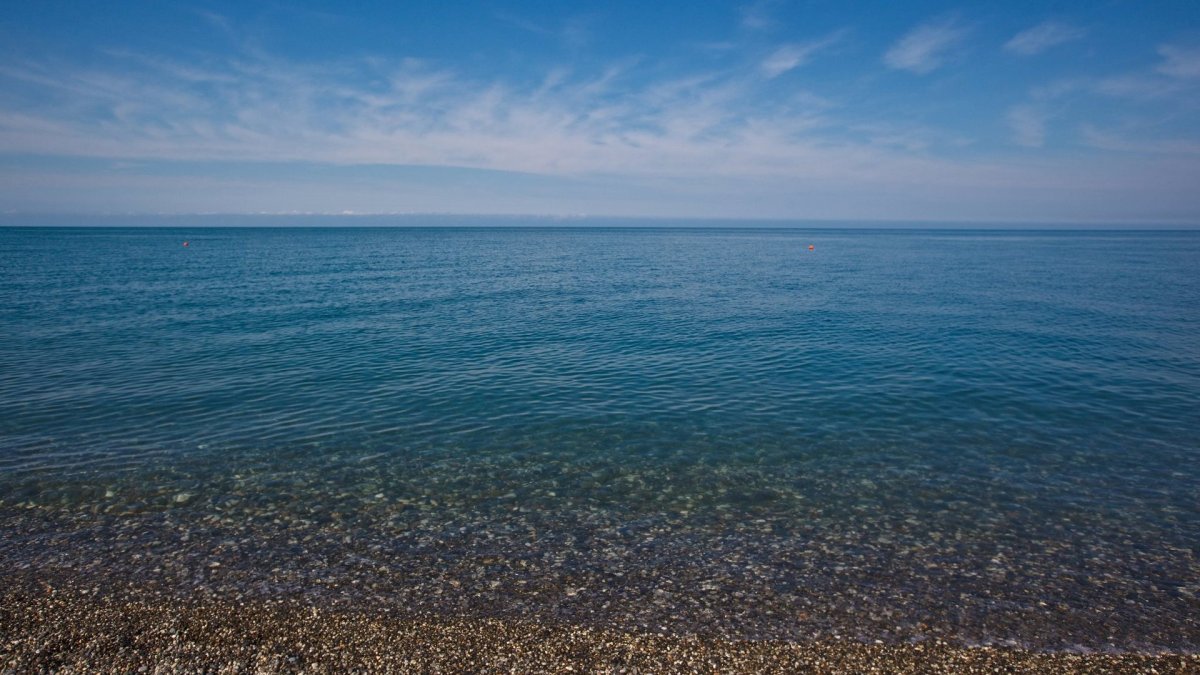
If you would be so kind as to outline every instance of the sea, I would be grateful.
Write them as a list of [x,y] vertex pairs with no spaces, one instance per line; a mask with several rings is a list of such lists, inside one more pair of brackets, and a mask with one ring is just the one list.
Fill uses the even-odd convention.
[[934,640],[1057,651],[1194,651],[1200,648],[1200,231],[709,226],[577,222],[454,226],[333,227],[0,227],[0,574],[36,574],[109,588],[148,588],[160,597],[287,598],[353,611],[504,619],[735,639],[905,641]]

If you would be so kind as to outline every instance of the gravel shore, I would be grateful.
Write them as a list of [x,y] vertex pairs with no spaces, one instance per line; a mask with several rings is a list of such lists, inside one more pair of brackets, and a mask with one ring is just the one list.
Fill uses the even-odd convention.
[[1200,673],[1200,655],[1043,653],[1006,648],[962,647],[935,640],[912,644],[864,644],[848,640],[801,644],[771,641],[737,641],[623,632],[574,626],[487,619],[327,610],[293,599],[245,602],[209,598],[177,599],[133,586],[120,589],[90,589],[73,583],[53,582],[30,575],[0,579],[0,672],[240,673],[245,672],[614,672],[1027,673]]

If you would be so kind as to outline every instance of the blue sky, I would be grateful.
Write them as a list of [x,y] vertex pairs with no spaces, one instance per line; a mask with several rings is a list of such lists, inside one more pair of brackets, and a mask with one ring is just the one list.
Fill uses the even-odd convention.
[[422,212],[803,218],[1200,223],[1200,2],[1018,2],[971,4],[931,2],[465,2],[217,3],[8,1],[0,17],[0,211],[21,213]]

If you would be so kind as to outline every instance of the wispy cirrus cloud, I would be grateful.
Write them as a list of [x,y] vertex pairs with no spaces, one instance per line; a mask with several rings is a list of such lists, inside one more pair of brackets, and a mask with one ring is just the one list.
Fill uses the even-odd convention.
[[1024,185],[1044,182],[1018,168],[986,163],[967,164],[930,155],[929,133],[916,135],[888,122],[885,143],[877,129],[868,133],[833,116],[837,103],[801,93],[781,99],[764,96],[770,82],[746,75],[759,66],[655,79],[632,86],[629,62],[589,75],[558,68],[531,86],[475,79],[428,61],[368,59],[311,65],[245,53],[201,68],[160,59],[123,58],[120,63],[73,67],[32,62],[6,67],[0,76],[23,94],[0,99],[0,152],[104,158],[116,161],[299,162],[349,166],[370,165],[456,167],[549,176],[617,176],[656,183],[677,179],[699,186],[719,180],[726,190],[780,188],[800,181],[848,185]]
[[1157,72],[1174,78],[1189,79],[1200,78],[1200,47],[1182,47],[1174,45],[1163,45],[1158,48],[1158,52],[1165,60],[1156,68]]
[[[619,199],[646,199],[620,206],[628,212],[669,211],[690,213],[852,215],[873,207],[876,217],[897,217],[896,203],[915,204],[911,215],[946,208],[948,192],[963,196],[963,213],[978,212],[978,195],[994,195],[999,209],[1018,202],[1011,191],[1045,195],[1048,188],[1093,195],[1098,186],[1139,188],[1126,167],[1035,157],[987,156],[967,133],[943,126],[940,119],[906,120],[892,107],[865,104],[808,81],[820,94],[770,79],[811,62],[843,37],[835,33],[813,41],[777,47],[765,60],[755,47],[700,68],[666,69],[648,59],[610,59],[589,65],[564,59],[514,77],[471,74],[444,61],[378,56],[300,62],[254,47],[182,60],[128,50],[102,51],[86,62],[30,57],[0,63],[0,156],[54,156],[63,165],[83,161],[144,164],[157,167],[222,165],[208,185],[249,208],[315,209],[331,201],[355,208],[438,210],[438,204],[464,204],[485,172],[496,189],[471,209],[568,210],[577,202],[561,196],[563,188],[594,185],[593,202],[603,208]],[[213,198],[187,190],[187,180],[105,171],[89,177],[65,171],[71,186],[94,186],[96,197],[118,203],[122,186],[140,190],[146,204],[165,209],[171,200],[154,196],[164,184],[198,202]],[[1008,111],[1013,140],[1033,149],[1045,144],[1048,98]],[[251,180],[228,173],[231,166],[270,166],[275,173],[306,165],[316,174],[347,172],[354,179],[326,186],[316,177],[299,189],[280,177]],[[13,203],[41,182],[48,205],[59,195],[49,174],[37,179],[11,166],[0,179],[0,203]],[[967,30],[951,22],[952,40],[925,40],[923,49],[909,48],[938,64]],[[1160,170],[1153,160],[1138,156],[1147,177]],[[466,188],[435,177],[469,175]],[[517,183],[528,189],[524,202],[504,186]],[[1162,73],[1157,80],[1184,82]],[[1183,175],[1174,165],[1167,176]]]
[[577,49],[585,46],[591,41],[593,32],[592,27],[596,17],[585,15],[576,15],[569,18],[560,25],[550,26],[528,18],[504,11],[497,11],[492,14],[497,20],[531,34],[556,40],[566,46]]
[[1039,54],[1053,47],[1083,38],[1087,34],[1084,29],[1071,25],[1055,21],[1045,21],[1014,35],[1004,46],[1004,50],[1012,54],[1023,56],[1031,56]]
[[845,31],[839,31],[823,38],[807,42],[784,45],[776,49],[760,63],[760,68],[767,78],[774,78],[794,69],[802,66],[809,62],[813,55],[838,43],[844,37]]
[[771,10],[778,4],[778,0],[757,0],[741,7],[741,19],[740,24],[743,29],[754,31],[763,31],[774,27],[778,24],[771,14]]
[[1057,80],[1031,89],[1031,99],[1043,101],[1060,99],[1074,95],[1094,95],[1140,103],[1157,102],[1161,104],[1171,101],[1185,103],[1190,100],[1200,104],[1200,48],[1192,49],[1169,45],[1160,45],[1157,50],[1163,60],[1153,68]]
[[24,93],[24,101],[0,103],[0,151],[203,160],[298,161],[453,166],[538,173],[591,172],[677,173],[759,171],[757,167],[804,166],[797,151],[805,148],[804,133],[821,124],[818,104],[796,106],[796,97],[783,105],[754,104],[753,85],[739,72],[720,72],[656,80],[632,88],[625,80],[630,63],[617,64],[593,74],[573,74],[567,68],[552,69],[537,87],[477,80],[417,59],[368,60],[311,66],[243,55],[203,69],[159,59],[124,57],[110,69],[34,63],[0,68],[0,77]]
[[1044,146],[1046,138],[1046,126],[1047,118],[1043,111],[1031,105],[1018,105],[1009,109],[1006,118],[1013,135],[1014,142],[1018,145],[1030,148],[1039,148]]
[[[1057,80],[1031,89],[1028,102],[1009,107],[1006,118],[1014,144],[1034,148],[1045,146],[1048,119],[1074,115],[1079,133],[1075,140],[1090,148],[1109,151],[1168,155],[1191,154],[1196,144],[1181,137],[1163,139],[1163,133],[1188,133],[1187,122],[1200,107],[1200,51],[1169,45],[1160,45],[1156,50],[1163,60],[1155,66],[1136,70]],[[1097,98],[1105,101],[1103,105],[1096,105]]]
[[903,70],[919,74],[927,74],[942,66],[945,62],[947,53],[962,43],[970,33],[970,29],[955,18],[945,18],[924,23],[913,29],[898,41],[884,54],[883,61],[887,67],[897,70]]
[[1113,151],[1148,154],[1189,155],[1200,155],[1200,141],[1182,138],[1160,138],[1146,139],[1132,138],[1125,134],[1109,129],[1104,129],[1092,124],[1083,124],[1079,130],[1085,144],[1094,148]]

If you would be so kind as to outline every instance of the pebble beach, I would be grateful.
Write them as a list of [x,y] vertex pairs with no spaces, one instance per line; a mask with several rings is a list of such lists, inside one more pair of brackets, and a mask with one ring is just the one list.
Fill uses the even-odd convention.
[[0,670],[105,672],[469,671],[548,672],[1188,672],[1200,651],[1200,493],[1195,402],[1200,396],[1195,267],[1200,240],[1192,233],[820,232],[776,229],[213,229],[189,233],[185,249],[175,229],[2,230],[0,313]]
[[955,646],[940,640],[898,645],[866,644],[849,640],[806,643],[723,640],[604,630],[566,624],[330,611],[292,600],[244,602],[164,597],[134,585],[98,590],[79,588],[79,579],[63,582],[34,577],[5,576],[0,594],[0,672],[117,673],[167,673],[190,672],[235,673],[458,672],[517,673],[551,672],[656,673],[1184,673],[1200,671],[1200,655],[1040,653],[1015,649]]

